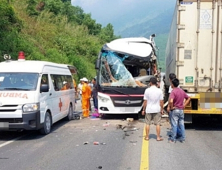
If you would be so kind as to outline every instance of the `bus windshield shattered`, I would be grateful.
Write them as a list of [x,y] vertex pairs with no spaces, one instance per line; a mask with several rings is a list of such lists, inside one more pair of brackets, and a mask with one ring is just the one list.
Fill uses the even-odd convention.
[[123,62],[128,56],[126,55],[122,57],[118,56],[118,54],[113,52],[103,52],[101,56],[101,61],[100,80],[99,79],[101,86],[139,86],[136,82],[136,81],[131,74],[127,69],[123,63]]

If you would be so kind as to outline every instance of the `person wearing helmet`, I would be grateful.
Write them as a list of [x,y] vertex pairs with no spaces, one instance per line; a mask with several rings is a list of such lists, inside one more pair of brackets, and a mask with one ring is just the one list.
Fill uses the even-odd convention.
[[83,116],[84,118],[89,117],[89,100],[91,96],[91,89],[88,84],[88,79],[84,77],[82,80],[84,82],[82,86],[82,106]]
[[67,81],[63,81],[63,88],[62,86],[61,90],[67,90],[68,89],[68,85]]

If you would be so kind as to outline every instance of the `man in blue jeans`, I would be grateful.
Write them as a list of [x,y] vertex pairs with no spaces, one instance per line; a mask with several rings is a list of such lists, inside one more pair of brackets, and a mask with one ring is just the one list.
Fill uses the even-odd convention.
[[[169,105],[168,103],[167,111],[169,114],[169,118],[171,126],[171,132],[169,136],[170,137],[172,137],[172,126],[171,119],[172,111],[171,113]],[[169,76],[170,85],[172,82],[172,80],[176,78],[176,75],[174,73],[170,73]],[[177,132],[176,138],[182,137],[181,136],[181,132],[180,127],[178,127]],[[171,86],[170,86],[168,92],[169,94],[169,96],[172,91],[173,90]],[[178,87],[179,89],[179,86]],[[168,102],[169,104],[169,101]]]
[[170,119],[172,127],[172,132],[173,130],[172,136],[169,141],[173,143],[174,142],[176,141],[176,138],[178,126],[180,127],[181,133],[180,141],[183,142],[185,141],[185,135],[184,116],[184,109],[189,102],[190,102],[190,98],[182,89],[178,88],[179,84],[179,80],[176,78],[171,81],[171,86],[173,89],[170,95],[169,100],[169,107],[171,111],[171,115]]

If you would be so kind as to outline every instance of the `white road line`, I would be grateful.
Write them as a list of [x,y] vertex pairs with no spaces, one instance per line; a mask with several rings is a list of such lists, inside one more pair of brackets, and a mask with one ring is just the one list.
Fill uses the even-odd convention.
[[9,141],[2,144],[0,144],[0,148],[5,146],[11,143],[16,141],[17,140],[21,139],[23,137],[27,135],[23,135],[23,136],[18,137]]

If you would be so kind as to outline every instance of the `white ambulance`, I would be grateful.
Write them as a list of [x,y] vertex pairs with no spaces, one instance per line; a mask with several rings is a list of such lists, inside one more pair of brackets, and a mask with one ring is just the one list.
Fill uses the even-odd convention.
[[46,134],[50,133],[52,124],[66,117],[68,120],[72,119],[73,113],[75,109],[75,90],[73,86],[73,81],[72,74],[76,71],[74,66],[70,66],[63,64],[58,64],[50,62],[25,60],[25,56],[23,52],[19,52],[18,60],[13,61],[5,57],[6,61],[0,63],[0,130],[40,130],[41,134]]

